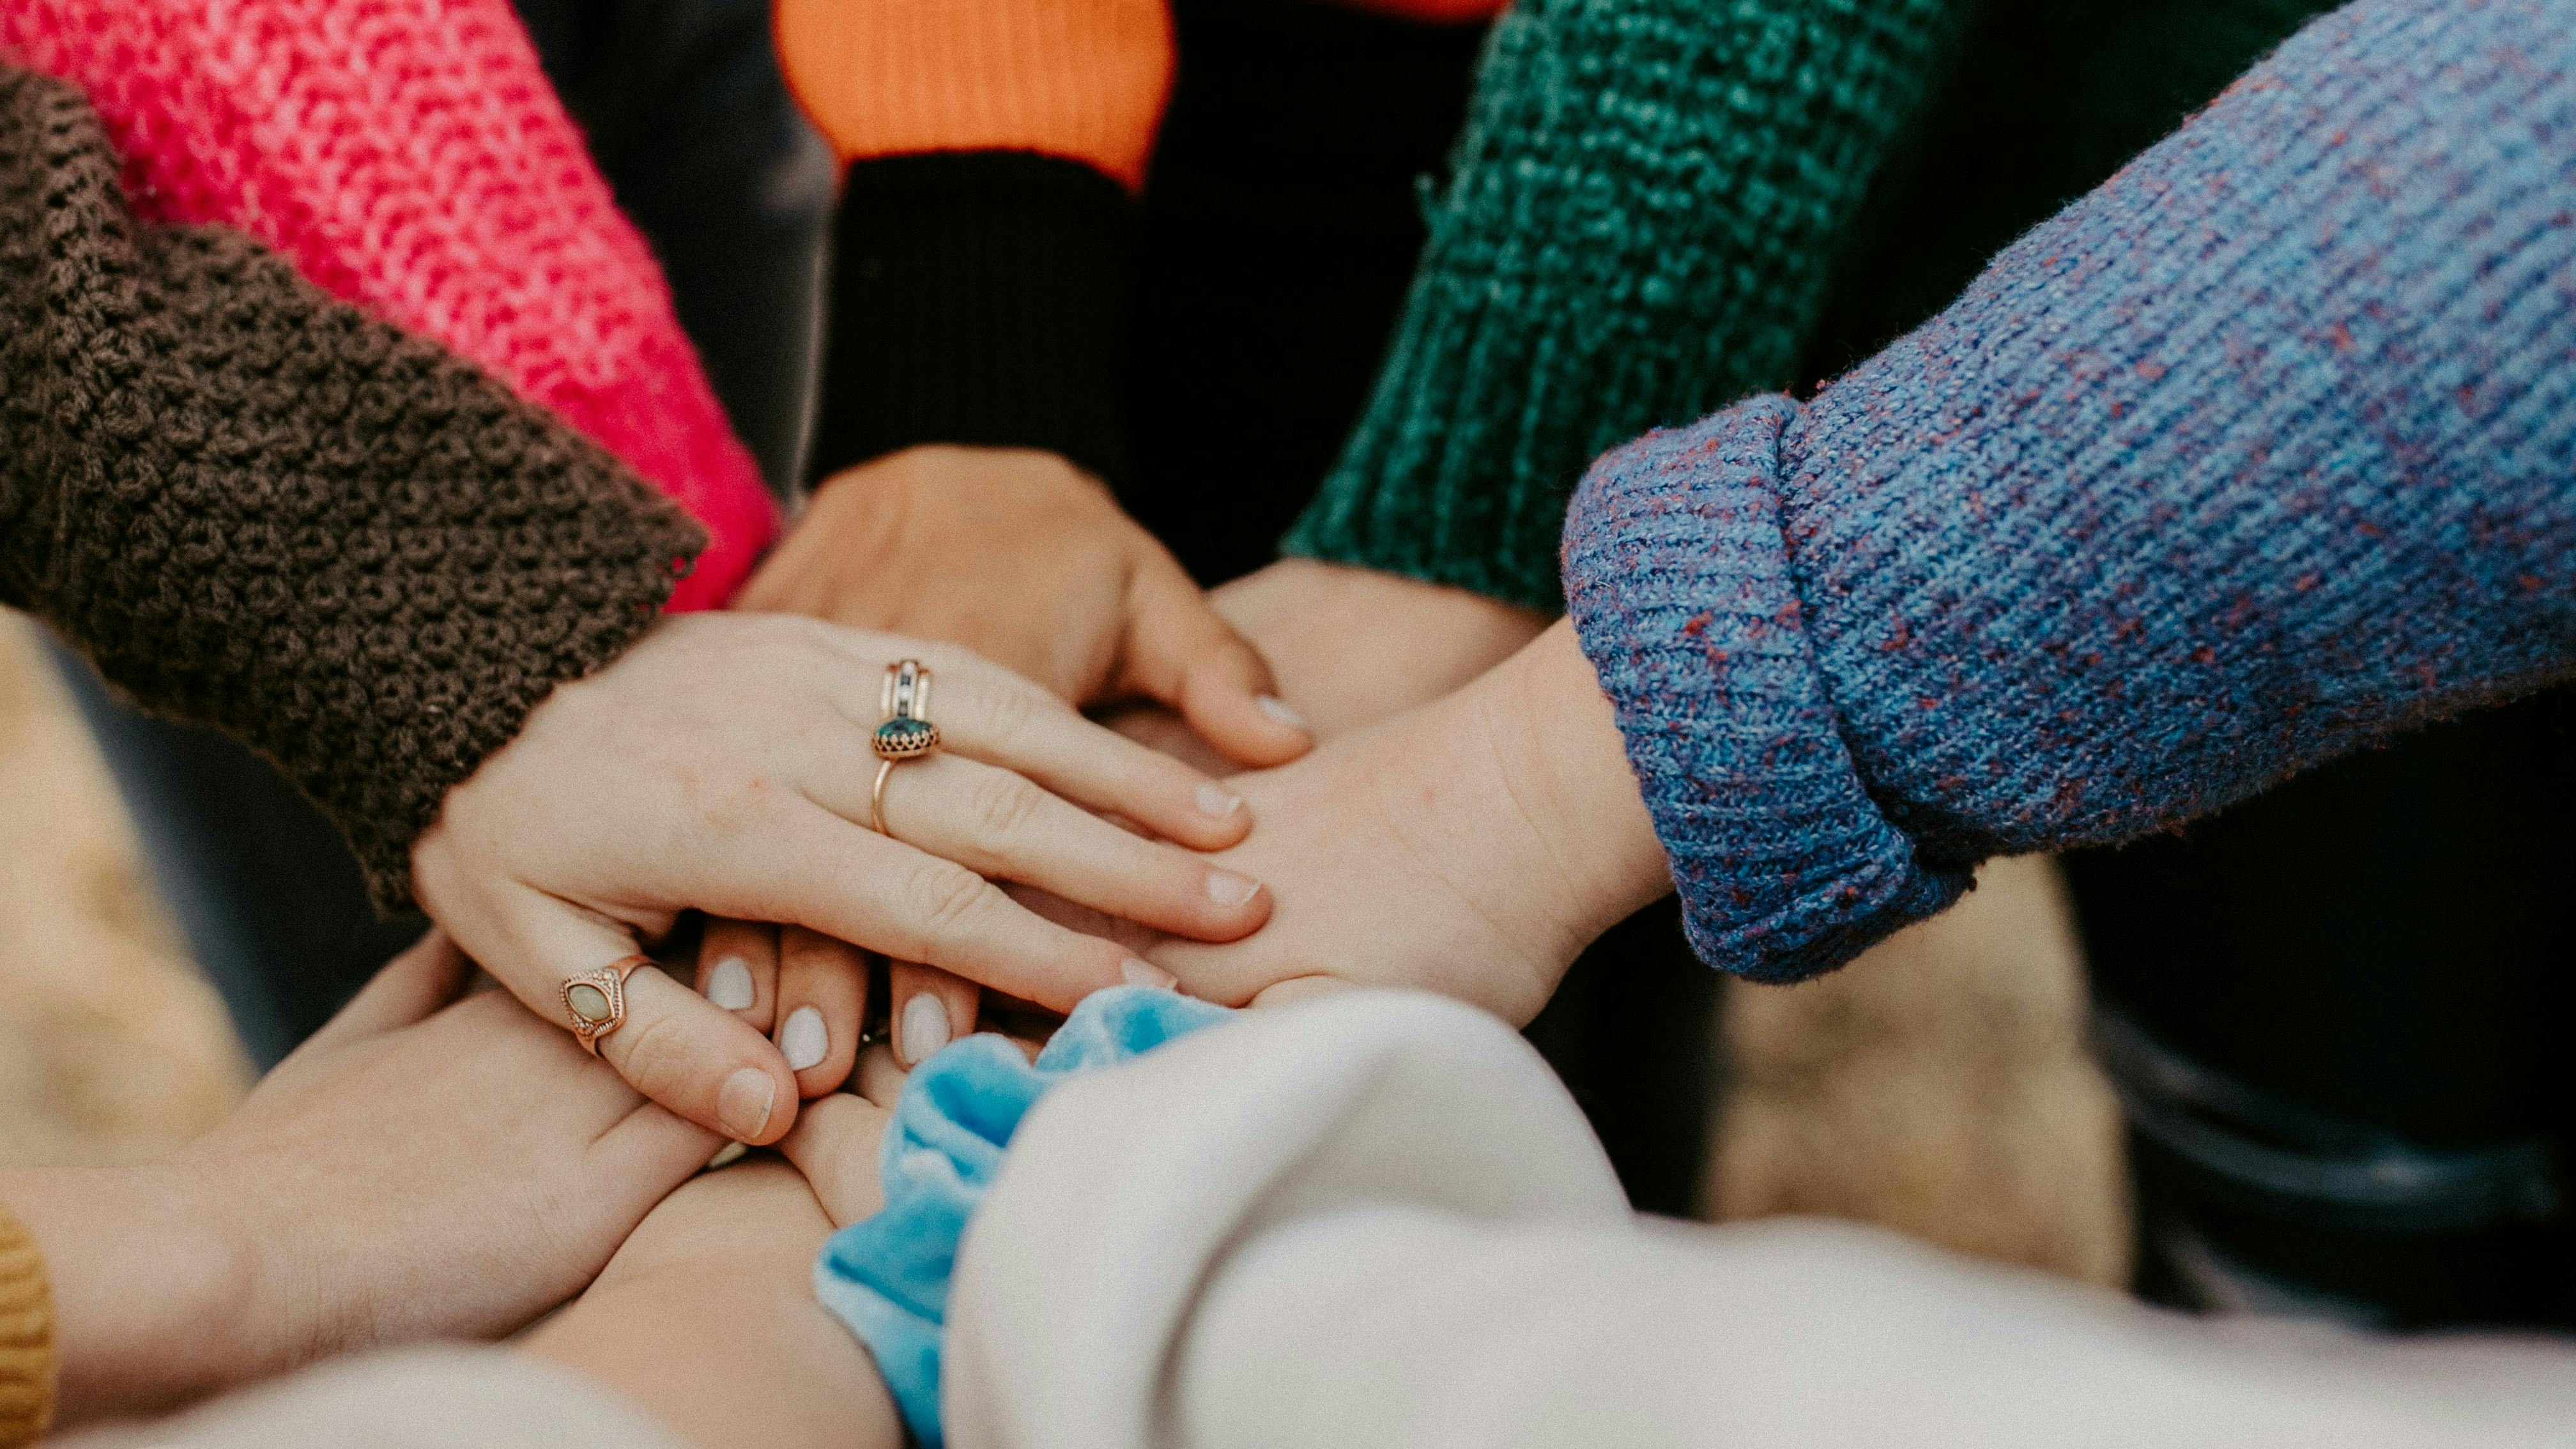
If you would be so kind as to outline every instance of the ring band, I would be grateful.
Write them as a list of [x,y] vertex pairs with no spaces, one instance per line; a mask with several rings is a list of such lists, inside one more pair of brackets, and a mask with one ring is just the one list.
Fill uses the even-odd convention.
[[898,762],[926,757],[939,749],[941,738],[937,725],[926,717],[933,673],[913,658],[888,665],[881,688],[882,723],[870,735],[871,750],[881,759],[871,790],[870,824],[878,834],[888,834],[883,815],[884,792],[889,775]]
[[627,976],[637,967],[651,964],[649,956],[630,955],[603,967],[564,980],[560,994],[572,1032],[583,1049],[594,1057],[598,1056],[598,1040],[621,1027],[625,1014],[624,984]]

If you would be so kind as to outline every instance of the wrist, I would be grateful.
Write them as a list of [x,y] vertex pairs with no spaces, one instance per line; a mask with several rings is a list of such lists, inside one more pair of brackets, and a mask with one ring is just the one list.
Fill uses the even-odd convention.
[[241,1232],[214,1186],[181,1162],[129,1168],[37,1170],[0,1176],[0,1195],[30,1231],[44,1260],[54,1303],[58,1375],[55,1422],[66,1426],[110,1415],[135,1415],[173,1407],[256,1376],[286,1357],[251,1331],[257,1271],[254,1238]]
[[1533,876],[1553,886],[1552,919],[1581,947],[1674,889],[1668,863],[1628,760],[1614,711],[1568,622],[1560,621],[1466,690],[1494,739],[1503,785],[1515,801],[1544,867]]

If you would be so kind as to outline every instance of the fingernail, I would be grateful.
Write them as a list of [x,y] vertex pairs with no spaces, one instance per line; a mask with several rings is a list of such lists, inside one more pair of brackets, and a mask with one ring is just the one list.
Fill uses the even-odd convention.
[[1230,818],[1244,804],[1240,798],[1211,782],[1198,785],[1196,795],[1198,808],[1205,815],[1220,820]]
[[746,1067],[738,1070],[726,1079],[720,1090],[718,1105],[719,1124],[731,1137],[746,1141],[760,1135],[769,1119],[775,1100],[775,1083],[769,1075],[761,1070]]
[[745,1143],[737,1141],[728,1141],[709,1160],[704,1170],[713,1171],[727,1166],[745,1156],[749,1150]]
[[1177,984],[1177,977],[1138,958],[1130,958],[1122,964],[1121,974],[1129,984],[1158,989],[1174,989]]
[[901,1022],[901,1043],[907,1066],[916,1065],[943,1048],[950,1040],[951,1028],[944,1006],[935,995],[923,993],[914,996],[904,1009]]
[[705,989],[707,998],[715,1005],[728,1010],[747,1009],[755,1003],[755,988],[747,962],[739,956],[726,956],[709,971]]
[[820,1063],[828,1053],[829,1045],[828,1029],[819,1010],[811,1006],[802,1006],[791,1012],[781,1029],[777,1042],[792,1071],[802,1071]]
[[1308,728],[1306,721],[1300,714],[1276,696],[1262,695],[1257,698],[1257,706],[1275,720],[1290,727],[1303,730]]
[[1260,888],[1259,883],[1247,877],[1223,870],[1210,869],[1206,879],[1206,891],[1210,898],[1220,906],[1230,908],[1238,906],[1249,900]]

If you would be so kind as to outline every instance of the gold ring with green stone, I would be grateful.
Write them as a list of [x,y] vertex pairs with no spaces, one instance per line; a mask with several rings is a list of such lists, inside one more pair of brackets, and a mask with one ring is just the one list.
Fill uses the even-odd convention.
[[885,718],[871,735],[871,748],[880,759],[891,762],[924,757],[936,751],[941,741],[938,727],[926,717],[932,678],[931,671],[916,660],[907,659],[888,665],[881,693],[881,711]]

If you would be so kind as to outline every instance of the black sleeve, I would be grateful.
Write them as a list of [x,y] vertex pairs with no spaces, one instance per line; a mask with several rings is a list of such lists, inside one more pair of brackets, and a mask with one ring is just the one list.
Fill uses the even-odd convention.
[[1122,393],[1123,325],[1130,294],[1135,203],[1118,183],[1083,163],[1028,152],[982,151],[896,156],[852,165],[836,224],[822,382],[809,476],[818,481],[871,458],[926,442],[1028,447],[1054,451],[1119,488],[1133,474]]

